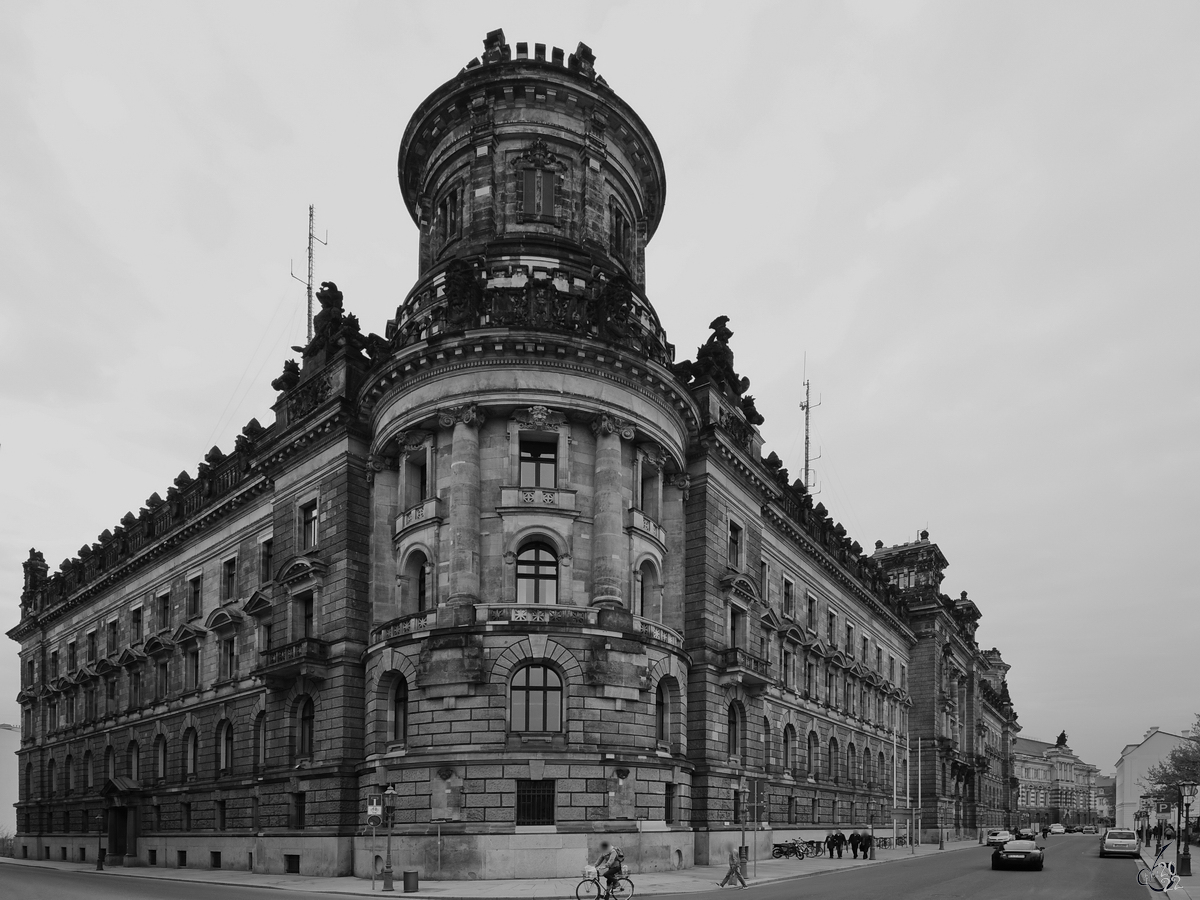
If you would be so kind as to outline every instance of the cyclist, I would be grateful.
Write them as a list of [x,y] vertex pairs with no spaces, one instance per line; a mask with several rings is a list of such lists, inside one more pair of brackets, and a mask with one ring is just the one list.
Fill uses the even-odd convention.
[[608,892],[612,892],[617,877],[620,876],[623,859],[623,853],[620,848],[611,845],[606,841],[599,846],[602,853],[596,864],[597,875],[606,879]]

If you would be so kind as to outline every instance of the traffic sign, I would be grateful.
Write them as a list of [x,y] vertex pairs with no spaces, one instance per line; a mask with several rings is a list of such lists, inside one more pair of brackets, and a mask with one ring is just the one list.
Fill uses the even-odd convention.
[[383,798],[381,794],[373,794],[368,795],[367,806],[367,810],[368,816],[382,817],[383,813]]
[[382,819],[380,815],[372,814],[367,817],[367,824],[373,828],[378,827],[382,825]]

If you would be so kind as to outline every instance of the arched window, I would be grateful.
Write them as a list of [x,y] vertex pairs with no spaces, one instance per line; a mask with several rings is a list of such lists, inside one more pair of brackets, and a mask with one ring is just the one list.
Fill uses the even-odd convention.
[[127,748],[126,771],[126,776],[132,780],[137,781],[140,777],[140,760],[139,747],[138,742],[134,741],[129,743]]
[[397,743],[404,743],[407,739],[408,700],[408,691],[406,679],[402,676],[397,675],[392,685],[390,703],[390,741]]
[[664,742],[669,741],[670,717],[670,694],[667,685],[660,680],[656,693],[655,720],[655,737],[657,741]]
[[890,780],[890,768],[885,767],[885,759],[882,751],[878,753],[877,761],[878,769],[878,780],[880,784],[885,786],[889,784]]
[[74,775],[73,756],[67,755],[65,759],[63,778],[63,794],[70,797],[73,789]]
[[56,774],[56,766],[55,762],[52,758],[46,765],[45,771],[46,781],[46,790],[50,798],[54,798],[56,793],[56,786],[55,782]]
[[94,786],[93,757],[92,752],[89,750],[85,752],[83,759],[84,785],[85,791],[91,791]]
[[195,729],[188,729],[184,737],[185,744],[184,753],[184,772],[185,778],[190,777],[195,777],[197,773],[198,755],[198,735]]
[[105,751],[105,775],[107,779],[114,779],[116,775],[115,751],[110,744]]
[[827,764],[826,773],[829,780],[837,783],[839,779],[839,751],[837,739],[831,737],[828,744]]
[[807,773],[810,777],[818,775],[819,751],[819,740],[816,732],[809,732],[807,743],[806,768]]
[[854,743],[850,742],[847,748],[847,766],[846,775],[849,782],[853,784],[857,781],[857,770],[858,758],[856,749]]
[[232,773],[234,753],[234,737],[232,723],[224,720],[218,727],[217,737],[218,769],[220,773]]
[[872,783],[875,781],[872,770],[872,756],[868,748],[864,748],[862,758],[862,777],[865,782]]
[[524,546],[518,554],[516,569],[517,604],[553,604],[557,602],[558,564],[557,554],[549,544],[542,542],[534,542]]
[[313,753],[313,745],[315,714],[314,703],[310,697],[306,697],[300,705],[298,713],[298,734],[297,755],[301,757],[311,757]]
[[727,755],[732,758],[740,757],[741,749],[740,718],[735,704],[730,704],[727,713]]
[[662,622],[661,587],[657,570],[648,559],[639,568],[639,576],[640,587],[638,608],[636,612],[646,618],[656,621]]
[[167,776],[167,740],[165,736],[159,735],[155,743],[155,776],[157,780],[165,780]]
[[542,664],[531,664],[518,669],[512,678],[510,697],[510,730],[514,732],[559,732],[562,728],[562,708],[563,694],[561,678],[556,671]]
[[408,556],[405,562],[404,575],[404,587],[407,594],[406,601],[404,605],[406,613],[415,613],[424,611],[432,607],[428,579],[428,559],[422,551],[414,550]]
[[791,724],[784,726],[782,740],[782,765],[785,772],[790,774],[793,770],[795,765],[795,732]]

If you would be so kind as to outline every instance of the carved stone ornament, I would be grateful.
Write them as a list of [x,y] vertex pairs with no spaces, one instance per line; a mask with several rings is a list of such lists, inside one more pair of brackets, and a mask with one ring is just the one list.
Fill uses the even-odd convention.
[[474,404],[466,404],[459,407],[439,411],[438,416],[439,425],[444,428],[451,428],[460,423],[481,426],[485,418],[482,411]]
[[316,408],[330,395],[332,386],[328,373],[323,373],[312,378],[294,390],[287,398],[288,419],[293,421],[303,417]]
[[660,445],[653,443],[642,445],[642,453],[641,460],[643,467],[648,467],[656,471],[661,472],[668,460],[667,454]]
[[450,781],[454,774],[454,769],[449,767],[442,767],[438,769],[438,775],[441,780],[446,781]]
[[690,474],[685,472],[676,474],[672,481],[673,486],[680,490],[685,501],[689,498],[690,486]]
[[618,417],[600,413],[591,423],[591,428],[594,434],[618,434],[622,439],[631,440],[635,438],[635,430],[633,425],[625,420]]
[[368,484],[372,484],[376,474],[394,467],[395,463],[394,458],[375,454],[369,454],[366,463],[366,477]]
[[526,409],[520,409],[514,412],[512,418],[517,425],[524,429],[542,431],[557,431],[561,425],[566,424],[566,415],[553,411],[544,406],[534,406]]
[[426,443],[430,437],[430,432],[417,429],[401,432],[396,435],[394,439],[401,453],[412,453],[424,450]]
[[539,168],[548,168],[557,166],[558,162],[557,156],[549,150],[547,143],[539,138],[534,140],[524,152],[514,160],[514,165],[527,165]]
[[736,444],[744,448],[749,448],[753,437],[753,428],[735,414],[722,408],[720,413],[719,422],[720,426],[727,431]]

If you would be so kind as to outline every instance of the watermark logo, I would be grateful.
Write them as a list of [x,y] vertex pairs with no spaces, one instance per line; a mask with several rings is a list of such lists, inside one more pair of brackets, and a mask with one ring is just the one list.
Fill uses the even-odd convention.
[[1138,875],[1138,883],[1156,892],[1163,892],[1177,889],[1180,881],[1174,864],[1161,858],[1170,845],[1169,841],[1158,853],[1152,866],[1140,868]]

